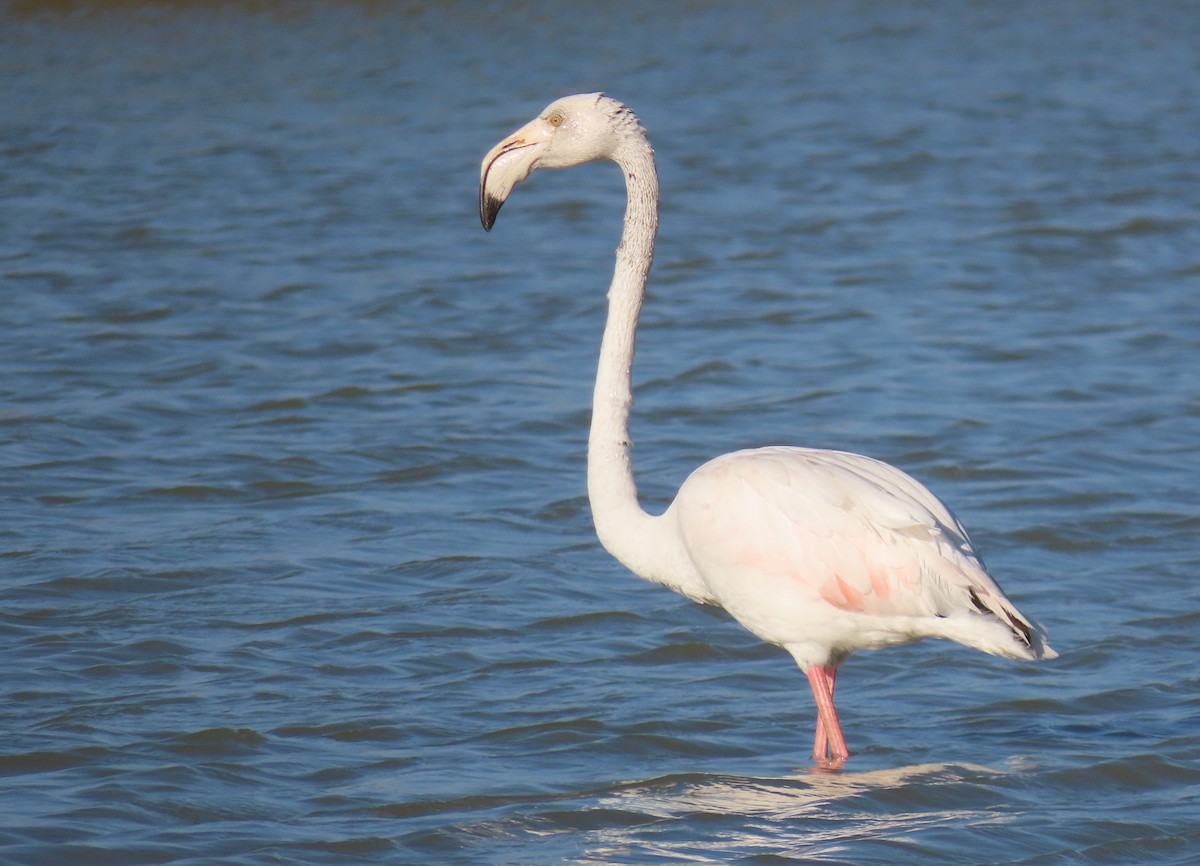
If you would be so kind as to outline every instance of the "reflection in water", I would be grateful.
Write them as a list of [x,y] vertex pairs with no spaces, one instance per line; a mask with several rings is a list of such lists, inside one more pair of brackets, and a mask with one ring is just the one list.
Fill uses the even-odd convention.
[[[933,763],[855,773],[806,773],[777,777],[689,774],[633,783],[596,800],[594,806],[570,812],[571,820],[556,828],[542,814],[523,830],[548,838],[559,832],[583,832],[589,840],[578,863],[638,862],[640,858],[665,857],[675,862],[729,862],[731,857],[761,853],[819,859],[847,845],[903,846],[910,851],[916,843],[911,834],[936,828],[988,825],[1007,820],[984,784],[994,784],[1002,772],[976,765]],[[492,825],[502,836],[512,832],[513,826]],[[556,820],[568,813],[555,811]],[[586,827],[588,814],[595,817]]]

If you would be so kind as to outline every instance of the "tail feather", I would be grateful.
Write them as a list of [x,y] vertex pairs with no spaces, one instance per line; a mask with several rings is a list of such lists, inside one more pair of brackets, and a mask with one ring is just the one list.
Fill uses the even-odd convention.
[[1051,648],[1038,628],[1023,617],[1020,613],[1006,598],[986,592],[982,593],[972,586],[967,590],[971,603],[980,614],[993,617],[1008,628],[1017,642],[1027,649],[1033,658],[1053,659],[1058,657],[1058,653]]

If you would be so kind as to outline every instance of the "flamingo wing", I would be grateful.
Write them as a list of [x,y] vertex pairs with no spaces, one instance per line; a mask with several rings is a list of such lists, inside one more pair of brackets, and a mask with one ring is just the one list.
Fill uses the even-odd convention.
[[756,635],[785,646],[808,645],[815,664],[839,659],[855,649],[887,646],[930,636],[948,637],[989,652],[1024,658],[1040,654],[1037,636],[985,569],[960,522],[929,490],[905,473],[881,461],[845,452],[779,447],[733,452],[705,464],[688,477],[672,507],[682,540],[695,567],[716,600]]

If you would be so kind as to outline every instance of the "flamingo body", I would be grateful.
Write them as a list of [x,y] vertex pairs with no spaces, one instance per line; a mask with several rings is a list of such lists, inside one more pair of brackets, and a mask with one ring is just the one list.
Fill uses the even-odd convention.
[[712,599],[757,636],[787,649],[802,667],[837,665],[853,651],[899,645],[927,637],[945,637],[997,655],[1032,659],[1043,646],[1031,625],[1023,619],[983,567],[959,521],[929,490],[900,470],[871,458],[843,452],[789,447],[772,447],[734,452],[704,464],[686,480],[666,515],[674,518],[688,555]]
[[588,452],[588,492],[597,533],[605,548],[637,575],[669,587],[699,602],[718,604],[756,636],[787,649],[807,676],[819,710],[812,756],[828,766],[840,766],[849,755],[832,700],[839,665],[855,650],[895,646],[928,637],[946,638],[992,654],[1018,659],[1052,658],[1056,655],[1033,625],[1017,611],[985,569],[960,522],[933,493],[901,470],[871,458],[845,452],[793,447],[768,447],[728,453],[699,467],[687,479],[664,514],[650,515],[640,507],[633,475],[629,429],[635,335],[658,228],[658,187],[652,149],[633,111],[601,93],[561,98],[491,150],[481,165],[480,215],[487,230],[513,188],[538,168],[564,168],[603,158],[616,162],[625,176],[628,198],[621,243],[617,250],[594,393]]

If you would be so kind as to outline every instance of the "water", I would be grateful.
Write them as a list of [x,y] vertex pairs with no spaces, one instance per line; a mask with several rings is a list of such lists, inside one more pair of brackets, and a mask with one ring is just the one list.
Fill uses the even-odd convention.
[[[0,732],[0,862],[18,864],[547,863],[1196,863],[1200,764],[1198,533],[1200,290],[1200,9],[1189,3],[929,4],[84,4],[12,2],[0,18],[0,454]],[[593,542],[582,474],[590,385],[624,190],[611,166],[540,175],[516,192],[489,236],[475,214],[478,161],[490,146],[558,95],[603,88],[638,109],[659,152],[664,224],[639,346],[634,433],[643,498],[659,508],[698,462],[732,448],[778,442],[850,449],[888,459],[922,478],[957,510],[1008,593],[1049,631],[1061,659],[1028,666],[937,643],[853,657],[838,685],[853,760],[837,775],[810,772],[812,697],[790,660],[722,616],[629,576]]]

